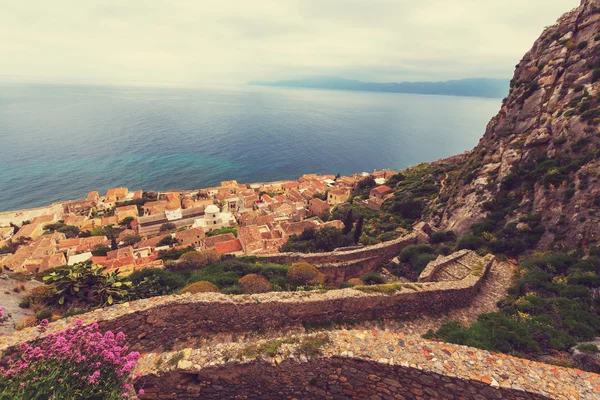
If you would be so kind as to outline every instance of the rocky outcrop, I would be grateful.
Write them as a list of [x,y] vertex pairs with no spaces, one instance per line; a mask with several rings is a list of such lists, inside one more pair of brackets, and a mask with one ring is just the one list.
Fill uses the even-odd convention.
[[[483,137],[477,146],[457,168],[462,168],[462,174],[445,188],[449,197],[437,217],[439,227],[465,233],[471,224],[482,219],[488,213],[481,207],[484,202],[495,198],[501,190],[513,191],[521,202],[515,216],[531,213],[540,213],[544,224],[548,230],[538,246],[548,248],[556,240],[569,246],[596,243],[600,237],[600,221],[594,211],[600,204],[600,186],[598,182],[600,160],[596,152],[600,146],[600,0],[582,0],[581,6],[562,16],[555,25],[546,28],[540,37],[517,65],[508,97],[504,99],[499,113],[490,122]],[[502,184],[508,180],[518,181],[523,170],[533,176],[532,181],[518,187]],[[549,169],[536,169],[546,160],[558,160],[558,165]],[[568,171],[559,168],[572,164]]]

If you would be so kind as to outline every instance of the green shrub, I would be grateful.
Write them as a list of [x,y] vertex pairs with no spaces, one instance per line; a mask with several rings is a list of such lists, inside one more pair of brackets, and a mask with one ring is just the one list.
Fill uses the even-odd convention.
[[577,44],[577,48],[581,50],[585,48],[586,46],[587,48],[588,42],[589,41],[582,41]]
[[359,279],[362,281],[367,285],[375,285],[382,284],[384,283],[384,279],[382,278],[380,274],[374,273],[369,273],[364,275]]
[[294,284],[299,285],[320,285],[325,283],[325,277],[314,265],[304,262],[300,262],[292,265],[288,270],[286,276],[289,281]]
[[187,286],[181,290],[181,293],[189,293],[193,294],[200,293],[215,292],[219,292],[219,288],[210,282],[206,281],[198,281]]
[[600,352],[600,350],[597,345],[593,344],[582,344],[578,346],[577,345],[577,349],[582,352],[591,353],[595,354]]
[[116,301],[127,299],[132,283],[120,276],[120,271],[116,270],[105,274],[105,267],[98,265],[94,265],[90,262],[86,262],[63,268],[58,269],[50,273],[43,277],[43,281],[47,284],[52,285],[54,292],[53,299],[60,305],[71,303],[85,303],[92,306],[109,305]]
[[256,274],[248,274],[239,279],[238,284],[244,294],[250,294],[265,293],[271,291],[271,285],[267,279],[264,276]]
[[169,294],[185,286],[185,278],[177,273],[161,268],[146,268],[139,271],[135,271],[127,277],[132,283],[131,297],[135,299],[147,298],[157,296]]
[[31,299],[27,298],[26,299],[22,299],[19,303],[18,306],[21,308],[27,309],[31,307]]
[[50,310],[46,309],[42,309],[36,313],[36,319],[39,321],[46,319],[49,320],[52,318],[52,313]]
[[452,242],[456,240],[456,234],[452,231],[442,231],[438,232],[432,232],[430,239],[430,242],[433,244],[449,242]]

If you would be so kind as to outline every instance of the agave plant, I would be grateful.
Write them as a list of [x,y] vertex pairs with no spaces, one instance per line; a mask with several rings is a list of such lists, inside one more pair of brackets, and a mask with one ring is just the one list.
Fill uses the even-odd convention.
[[119,269],[108,273],[104,273],[105,267],[89,262],[84,263],[80,263],[54,271],[43,277],[45,283],[54,287],[54,298],[57,303],[61,305],[79,300],[94,305],[101,305],[112,304],[116,301],[128,298],[128,289],[132,284],[119,276]]

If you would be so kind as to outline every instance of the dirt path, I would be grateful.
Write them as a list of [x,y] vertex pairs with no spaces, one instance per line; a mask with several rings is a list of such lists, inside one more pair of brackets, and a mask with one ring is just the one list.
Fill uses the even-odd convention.
[[[35,315],[34,311],[30,309],[25,309],[18,306],[21,301],[24,298],[27,291],[42,284],[34,280],[23,282],[9,278],[5,273],[0,276],[0,305],[3,309],[4,318],[0,323],[0,335],[4,335],[11,334],[16,331],[14,323],[26,317]],[[13,290],[18,287],[19,293]],[[24,285],[25,291],[21,290]]]

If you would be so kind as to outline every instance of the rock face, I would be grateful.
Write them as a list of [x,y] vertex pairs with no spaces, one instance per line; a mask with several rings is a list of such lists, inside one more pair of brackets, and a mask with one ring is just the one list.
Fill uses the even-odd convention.
[[[600,238],[599,214],[595,213],[600,207],[600,186],[598,180],[600,161],[597,151],[600,145],[600,0],[582,0],[581,6],[562,16],[555,25],[548,27],[516,67],[509,95],[503,102],[500,112],[489,123],[485,134],[464,164],[462,176],[470,175],[470,179],[459,179],[449,184],[449,198],[437,216],[438,227],[462,233],[488,213],[482,209],[482,203],[496,198],[501,190],[509,191],[521,201],[511,218],[515,221],[519,215],[540,213],[547,230],[537,247],[548,248],[557,243],[573,246],[597,243]],[[531,175],[528,182],[520,183],[524,171]]]

